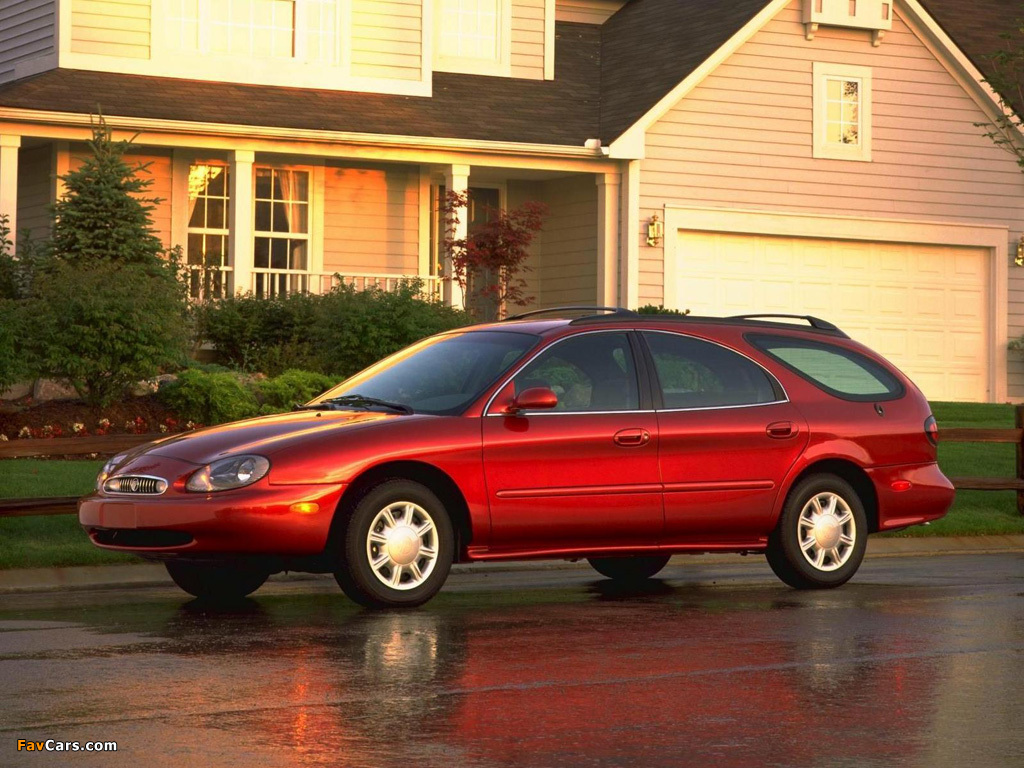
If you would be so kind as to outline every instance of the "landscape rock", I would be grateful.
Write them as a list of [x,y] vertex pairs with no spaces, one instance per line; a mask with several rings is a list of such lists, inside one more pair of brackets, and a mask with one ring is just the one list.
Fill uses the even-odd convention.
[[70,400],[75,400],[79,399],[77,392],[71,386],[49,379],[38,379],[35,383],[32,392],[32,397],[35,402],[44,402]]
[[32,393],[33,385],[33,381],[25,381],[13,385],[0,393],[0,400],[9,401],[21,399],[28,396]]
[[155,393],[165,386],[177,380],[178,376],[175,374],[163,374],[153,378],[138,382],[133,387],[131,391],[132,396],[136,397],[140,397]]

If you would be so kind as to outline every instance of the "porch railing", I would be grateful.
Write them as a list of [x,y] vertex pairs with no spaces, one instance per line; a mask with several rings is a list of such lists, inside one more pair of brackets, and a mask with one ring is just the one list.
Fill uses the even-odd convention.
[[358,290],[378,289],[390,292],[397,290],[402,283],[418,280],[422,283],[422,294],[424,298],[439,299],[442,293],[442,281],[435,276],[406,275],[390,273],[323,272],[317,273],[295,270],[256,268],[253,272],[253,280],[251,288],[255,295],[272,296],[295,290],[317,293],[325,293],[340,284],[348,285]]

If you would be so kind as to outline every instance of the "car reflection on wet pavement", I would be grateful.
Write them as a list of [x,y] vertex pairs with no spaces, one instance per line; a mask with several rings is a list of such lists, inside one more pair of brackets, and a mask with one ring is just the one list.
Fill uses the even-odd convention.
[[[671,567],[640,591],[623,592],[586,570],[523,570],[458,576],[427,608],[409,612],[375,613],[358,610],[325,581],[276,583],[229,609],[182,602],[172,587],[0,596],[1,765],[168,765],[495,766],[709,765],[720,766],[1024,766],[1024,599],[1024,554],[869,559],[856,581],[837,591],[804,593],[781,587],[760,559],[733,565]],[[15,743],[20,740],[117,740],[117,754],[18,754]]]

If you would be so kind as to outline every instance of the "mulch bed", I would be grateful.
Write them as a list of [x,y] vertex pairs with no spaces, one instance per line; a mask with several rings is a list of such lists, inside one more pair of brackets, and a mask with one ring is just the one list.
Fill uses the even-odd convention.
[[[172,432],[183,430],[186,425],[178,425],[174,416],[153,394],[117,402],[105,407],[95,407],[76,401],[53,401],[35,404],[27,399],[10,404],[0,404],[0,435],[5,435],[10,440],[16,440],[24,426],[32,430],[34,437],[51,436],[40,434],[44,428],[50,428],[53,436],[75,437],[74,425],[81,424],[89,435],[99,434],[154,433],[161,431],[162,424]],[[105,430],[100,423],[103,418],[109,420],[109,426]]]

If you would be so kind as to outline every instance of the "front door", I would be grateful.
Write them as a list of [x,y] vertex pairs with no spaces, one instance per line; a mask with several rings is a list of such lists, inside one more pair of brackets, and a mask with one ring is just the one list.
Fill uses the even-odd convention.
[[783,480],[808,441],[806,423],[771,375],[749,358],[718,344],[677,333],[645,332],[641,334],[653,359],[656,374],[655,397],[658,403],[659,446],[666,519],[665,544],[695,541],[745,541],[769,533],[772,509]]
[[[663,526],[656,419],[642,395],[629,332],[621,331],[588,332],[555,342],[531,361],[495,399],[483,421],[484,468],[491,511],[493,549],[510,551],[596,549],[604,547],[657,545]],[[505,415],[501,412],[514,395],[532,387],[548,387],[558,395],[558,406],[552,410]]]

